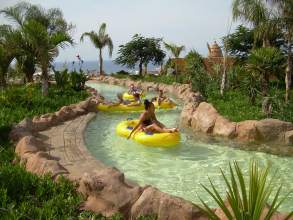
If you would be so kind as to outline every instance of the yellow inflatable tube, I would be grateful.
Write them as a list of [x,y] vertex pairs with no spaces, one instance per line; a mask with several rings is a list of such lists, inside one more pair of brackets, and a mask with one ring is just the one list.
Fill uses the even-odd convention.
[[[128,93],[129,92],[124,92],[122,97],[124,101],[125,100],[134,100],[134,96],[133,95]],[[146,97],[145,96],[145,94],[143,93],[139,96],[142,98]]]
[[[144,105],[142,104],[138,105],[132,104],[127,105],[121,104],[114,105],[110,104],[105,104],[101,103],[97,105],[97,109],[101,111],[117,112],[126,111],[124,112],[139,111],[143,111],[144,109]],[[153,102],[155,106],[156,109],[170,109],[175,107],[177,105],[173,102],[162,102],[159,106],[157,100],[156,102]]]
[[142,111],[144,110],[144,106],[142,104],[138,105],[125,105],[121,104],[117,105],[109,105],[101,103],[99,105],[98,103],[97,109],[101,111],[116,112],[123,111],[127,112],[136,111]]
[[[169,133],[152,133],[148,134],[142,131],[139,131],[132,135],[131,139],[135,140],[137,142],[147,146],[158,147],[170,147],[178,144],[180,140],[180,136],[179,132]],[[116,128],[116,133],[120,136],[124,137],[128,137],[131,132],[136,125],[138,124],[139,120],[126,120],[128,121],[123,121],[118,124]]]

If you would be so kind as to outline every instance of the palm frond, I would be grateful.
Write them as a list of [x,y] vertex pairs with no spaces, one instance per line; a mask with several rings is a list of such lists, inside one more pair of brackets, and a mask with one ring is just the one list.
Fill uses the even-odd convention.
[[186,48],[183,46],[178,46],[174,44],[169,44],[165,42],[164,41],[164,45],[166,49],[170,51],[175,58],[177,58],[181,55],[179,54]]
[[99,29],[98,35],[101,39],[102,38],[105,36],[106,30],[106,23],[102,23]]
[[25,18],[25,14],[29,7],[30,9],[31,5],[32,4],[25,2],[20,2],[14,6],[8,7],[1,10],[0,11],[4,16],[21,26],[24,24]]

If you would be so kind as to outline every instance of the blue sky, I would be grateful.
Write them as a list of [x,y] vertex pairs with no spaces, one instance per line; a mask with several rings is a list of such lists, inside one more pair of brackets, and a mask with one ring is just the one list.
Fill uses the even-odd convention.
[[[57,61],[70,61],[75,59],[76,54],[80,54],[84,60],[96,60],[98,56],[98,52],[91,44],[89,39],[80,44],[79,39],[82,33],[86,31],[97,30],[99,25],[103,22],[107,22],[107,30],[111,37],[114,43],[114,48],[113,59],[117,54],[118,46],[129,41],[134,34],[139,33],[145,36],[163,37],[166,42],[170,42],[178,44],[185,45],[186,49],[185,53],[194,48],[203,55],[207,55],[207,42],[211,43],[215,40],[219,41],[221,37],[228,33],[229,28],[231,21],[231,4],[232,0],[84,0],[80,1],[60,0],[31,0],[27,2],[39,4],[46,8],[56,7],[61,8],[67,21],[72,22],[76,27],[73,32],[73,36],[76,43],[73,47],[68,47],[64,50],[60,51]],[[0,0],[0,8],[13,5],[20,1],[14,0]],[[0,17],[0,23],[6,22],[6,18]],[[104,51],[104,58],[109,59],[106,51]],[[237,25],[232,24],[232,30]]]

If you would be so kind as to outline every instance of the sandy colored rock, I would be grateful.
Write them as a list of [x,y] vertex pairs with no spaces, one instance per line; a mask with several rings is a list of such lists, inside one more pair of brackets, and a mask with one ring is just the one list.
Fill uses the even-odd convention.
[[205,102],[201,102],[192,116],[191,125],[194,131],[200,131],[206,133],[212,133],[216,120],[219,115],[215,108],[210,104]]
[[147,187],[143,192],[139,199],[134,204],[131,209],[131,219],[136,219],[141,216],[155,216],[161,220],[191,220],[208,219],[194,204],[178,197],[172,196],[162,192],[155,188],[151,187]]
[[20,140],[22,138],[26,136],[28,136],[32,135],[33,125],[32,120],[30,118],[26,118],[24,119],[16,125],[14,126],[9,135],[9,138],[12,140],[16,142]]
[[195,108],[193,104],[191,103],[189,103],[185,105],[184,106],[181,112],[180,119],[180,126],[185,127],[189,127],[191,126],[191,122],[193,113],[195,110]]
[[284,142],[284,138],[285,132],[293,129],[293,124],[289,122],[285,122],[277,119],[263,119],[265,120],[261,120],[256,123],[256,128],[258,132],[259,136],[258,136],[260,141],[280,141]]
[[94,207],[94,211],[98,212],[105,216],[109,217],[118,212],[122,214],[127,220],[131,207],[134,203],[140,196],[143,189],[140,187],[130,185],[126,183],[124,178],[124,174],[119,171],[115,168],[106,168],[95,172],[96,173],[91,174],[85,174],[82,178],[79,185],[78,191],[86,196],[90,196],[87,201],[85,201],[82,207],[85,210],[92,210]]
[[293,130],[285,132],[285,137],[284,135],[285,140],[285,144],[289,145],[293,145]]
[[218,116],[216,120],[215,125],[213,130],[213,134],[216,135],[222,136],[230,138],[234,137],[236,133],[236,123],[234,122],[232,122],[222,116]]
[[68,174],[68,171],[55,160],[57,159],[50,156],[50,155],[44,152],[37,152],[36,154],[32,154],[31,157],[27,157],[26,169],[27,171],[40,175],[50,174],[53,178],[57,178],[58,175],[67,174]]
[[258,131],[257,133],[256,126],[257,120],[245,120],[247,121],[238,122],[236,126],[236,134],[238,139],[242,141],[253,141],[257,140],[258,136]]
[[201,102],[205,101],[204,97],[198,92],[197,93],[191,92],[187,94],[186,93],[186,97],[184,97],[185,103],[185,105],[189,103],[191,103],[196,107],[198,107]]
[[58,124],[58,120],[57,116],[53,113],[49,113],[47,114],[39,116],[41,117],[35,116],[32,121],[33,123],[33,129],[34,131],[38,131],[45,130],[54,125]]
[[15,153],[20,157],[22,158],[26,153],[35,153],[39,151],[45,150],[45,148],[42,142],[38,141],[34,136],[25,136],[18,142],[15,149]]

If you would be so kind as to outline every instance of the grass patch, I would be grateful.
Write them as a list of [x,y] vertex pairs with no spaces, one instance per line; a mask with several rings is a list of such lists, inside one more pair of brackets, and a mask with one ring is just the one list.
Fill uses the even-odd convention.
[[79,212],[78,207],[83,198],[75,191],[73,184],[67,180],[63,179],[57,182],[52,181],[49,176],[39,177],[33,174],[27,172],[24,168],[19,165],[12,165],[11,162],[15,156],[13,144],[9,141],[8,136],[12,126],[24,118],[51,112],[57,111],[60,107],[83,100],[88,96],[87,91],[75,91],[70,89],[63,92],[57,89],[55,85],[51,85],[48,97],[42,97],[40,85],[27,85],[25,86],[11,86],[0,91],[0,161],[0,213],[1,219],[98,219],[103,219],[102,217],[89,212]]
[[[91,212],[85,211],[81,212],[78,208],[83,199],[80,194],[76,192],[72,183],[63,178],[55,182],[48,176],[40,177],[28,172],[19,165],[12,165],[11,162],[15,156],[13,144],[9,140],[8,135],[13,125],[17,123],[26,117],[30,117],[56,111],[63,106],[78,102],[87,98],[89,94],[85,91],[76,91],[70,88],[63,91],[58,89],[55,85],[50,85],[49,94],[46,98],[41,95],[41,85],[30,84],[23,86],[11,86],[0,91],[0,191],[0,213],[1,219],[69,219],[77,219],[81,220],[85,219],[98,220],[122,220],[122,215],[116,215],[111,218],[106,218]],[[151,217],[141,217],[140,220],[151,220],[156,219]]]

